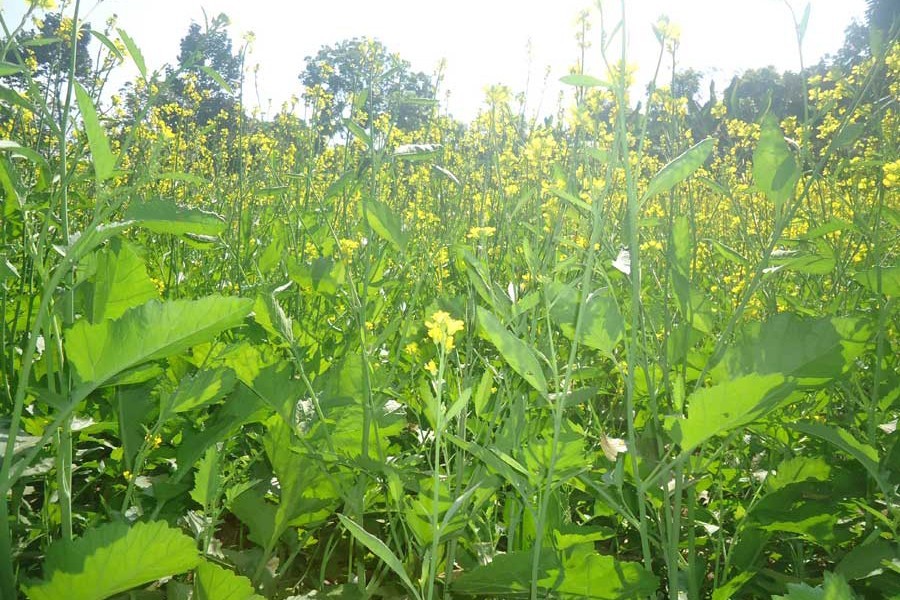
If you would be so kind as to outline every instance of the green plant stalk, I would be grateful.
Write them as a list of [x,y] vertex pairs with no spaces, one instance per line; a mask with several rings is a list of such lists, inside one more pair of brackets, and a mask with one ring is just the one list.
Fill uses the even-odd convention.
[[435,387],[435,423],[432,474],[432,492],[431,523],[432,537],[425,593],[426,600],[434,600],[434,590],[439,560],[440,538],[442,531],[440,520],[440,504],[441,474],[440,470],[442,435],[444,426],[443,393],[444,373],[445,375],[447,353],[443,343],[437,343],[439,360],[437,377],[434,381]]

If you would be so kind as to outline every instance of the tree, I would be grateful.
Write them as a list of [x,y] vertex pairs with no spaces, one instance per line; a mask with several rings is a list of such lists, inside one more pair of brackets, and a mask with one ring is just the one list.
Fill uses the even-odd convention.
[[751,69],[734,78],[724,92],[724,99],[728,107],[729,114],[747,122],[757,122],[767,110],[780,118],[791,116],[803,119],[804,96],[803,77],[796,73],[790,72],[778,73],[773,66],[760,69]]
[[388,113],[396,126],[406,130],[415,130],[426,121],[430,113],[429,108],[421,103],[409,102],[409,98],[433,98],[434,88],[429,77],[423,73],[412,71],[410,63],[387,49],[380,41],[355,37],[332,46],[323,46],[314,57],[306,57],[306,68],[298,77],[306,88],[305,95],[315,112],[314,116],[323,135],[329,137],[341,128],[343,119],[350,116],[353,99],[360,93],[367,93],[365,110],[375,117]]
[[[172,101],[189,106],[195,103],[188,97],[191,88],[199,94],[196,109],[196,122],[203,127],[223,111],[230,115],[236,112],[236,99],[234,91],[238,89],[241,80],[242,60],[240,54],[234,54],[232,41],[226,29],[230,21],[225,14],[219,14],[210,23],[207,19],[203,30],[198,23],[192,22],[186,36],[181,40],[177,70],[169,70],[167,81]],[[231,93],[223,87],[222,82],[231,88]]]

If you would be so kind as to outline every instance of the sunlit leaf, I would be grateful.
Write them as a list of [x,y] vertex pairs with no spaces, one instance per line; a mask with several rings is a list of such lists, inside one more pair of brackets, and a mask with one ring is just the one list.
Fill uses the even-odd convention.
[[123,523],[112,523],[90,530],[83,536],[71,542],[60,541],[52,546],[45,563],[45,577],[44,582],[25,587],[26,595],[32,600],[102,600],[116,594],[193,568],[200,561],[193,539],[174,529],[164,522],[140,522],[130,528]]
[[794,388],[781,374],[771,374],[767,375],[751,374],[694,392],[687,399],[688,418],[677,422],[673,435],[680,444],[684,453],[689,452],[705,441],[717,435],[724,434],[757,420],[776,407]]
[[140,364],[178,353],[193,345],[211,340],[220,332],[240,324],[252,307],[252,300],[212,296],[196,300],[152,301],[128,311],[118,319],[92,324],[85,319],[79,320],[65,334],[65,348],[68,359],[73,365],[78,379],[83,383],[90,382],[99,385],[119,373]]
[[263,600],[263,596],[255,594],[251,581],[245,577],[240,576],[229,570],[207,561],[202,561],[195,571],[194,588],[196,600]]
[[209,235],[214,236],[223,232],[226,227],[225,220],[217,214],[196,208],[185,207],[163,199],[157,199],[133,205],[126,211],[125,218],[136,222],[144,228],[154,232],[174,235],[191,234]]

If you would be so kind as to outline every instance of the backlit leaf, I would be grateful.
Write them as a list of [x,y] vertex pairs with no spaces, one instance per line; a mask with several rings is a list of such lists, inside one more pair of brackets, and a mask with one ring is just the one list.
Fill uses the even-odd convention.
[[109,178],[113,173],[116,161],[111,151],[104,130],[100,124],[93,101],[88,93],[76,80],[74,86],[77,101],[84,125],[93,162],[97,183],[101,182]]
[[641,199],[641,203],[660,193],[666,192],[679,183],[683,181],[703,165],[710,155],[714,147],[714,139],[706,138],[693,146],[664,166],[651,180]]
[[767,114],[763,119],[761,125],[760,139],[753,155],[753,175],[756,186],[762,192],[773,202],[779,212],[782,205],[793,196],[795,188],[800,176],[800,172],[793,154],[785,139],[777,120],[773,115]]

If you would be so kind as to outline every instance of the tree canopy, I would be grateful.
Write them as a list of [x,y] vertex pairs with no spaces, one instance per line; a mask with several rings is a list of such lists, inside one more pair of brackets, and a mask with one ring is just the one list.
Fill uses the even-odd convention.
[[299,77],[306,89],[305,96],[314,110],[314,116],[325,135],[332,135],[340,129],[343,119],[349,116],[353,101],[361,93],[366,95],[365,111],[375,117],[386,114],[390,116],[395,125],[406,130],[416,129],[428,118],[430,103],[421,100],[433,98],[434,87],[429,76],[412,70],[410,63],[388,49],[377,39],[355,38],[320,48],[315,56],[306,57],[306,67]]

